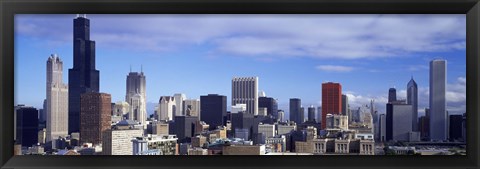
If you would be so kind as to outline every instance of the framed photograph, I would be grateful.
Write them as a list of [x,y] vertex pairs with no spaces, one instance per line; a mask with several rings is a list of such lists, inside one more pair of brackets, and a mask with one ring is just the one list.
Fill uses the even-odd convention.
[[0,94],[1,164],[3,168],[109,168],[116,167],[139,168],[444,168],[479,168],[478,116],[479,76],[480,7],[478,1],[454,0],[379,1],[375,0],[305,0],[215,1],[211,0],[69,1],[0,1],[1,21]]

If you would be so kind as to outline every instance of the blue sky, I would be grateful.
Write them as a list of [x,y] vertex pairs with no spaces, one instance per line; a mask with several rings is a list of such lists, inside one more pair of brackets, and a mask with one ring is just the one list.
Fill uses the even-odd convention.
[[[267,96],[277,98],[281,109],[288,110],[288,98],[301,98],[303,106],[315,105],[319,106],[321,102],[321,83],[328,81],[340,82],[343,87],[343,92],[347,94],[352,108],[368,103],[370,99],[375,99],[380,112],[385,112],[388,88],[396,86],[399,97],[404,98],[406,85],[412,76],[419,86],[419,110],[428,107],[428,77],[429,61],[436,58],[447,59],[447,109],[454,113],[463,113],[465,109],[465,85],[466,57],[465,50],[466,26],[465,15],[91,15],[86,16],[91,20],[91,39],[96,41],[97,68],[100,72],[100,91],[112,94],[112,102],[121,101],[125,96],[125,81],[131,64],[133,71],[140,71],[141,64],[147,79],[147,108],[150,114],[161,96],[166,96],[184,92],[188,98],[197,98],[201,95],[212,93],[225,94],[230,105],[231,85],[231,78],[235,76],[259,76],[259,89],[265,91]],[[57,53],[64,62],[64,82],[68,83],[68,70],[73,64],[73,20],[76,15],[15,15],[15,103],[35,106],[40,108],[45,97],[46,61],[50,54]]]

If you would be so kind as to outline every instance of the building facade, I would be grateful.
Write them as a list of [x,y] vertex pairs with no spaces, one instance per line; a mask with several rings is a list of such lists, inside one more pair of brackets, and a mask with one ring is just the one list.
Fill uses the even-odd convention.
[[198,99],[186,99],[188,100],[184,100],[182,104],[183,108],[183,114],[187,116],[193,116],[198,117],[199,120],[201,111],[200,113],[201,108],[200,107],[200,100]]
[[446,82],[447,64],[446,60],[437,59],[430,62],[430,74],[429,78],[430,80],[429,94],[430,124],[430,140],[447,140],[447,124],[446,101]]
[[174,116],[180,116],[185,115],[184,112],[185,114],[183,107],[184,107],[183,104],[186,99],[187,99],[185,94],[181,93],[175,93],[173,97],[175,98],[175,102],[176,108]]
[[129,117],[128,119],[137,121],[144,125],[147,117],[146,102],[146,78],[143,72],[144,71],[138,72],[131,72],[131,70],[127,76],[126,83],[126,92],[125,101],[129,103],[130,107]]
[[224,117],[225,117],[227,113],[226,100],[226,96],[213,94],[209,94],[205,96],[201,96],[200,101],[201,117],[200,119],[208,124],[209,124],[210,129],[214,129],[218,126],[223,126],[224,122]]
[[258,77],[234,77],[232,80],[232,100],[231,105],[242,104],[247,104],[247,113],[250,113],[256,115],[258,114]]
[[38,111],[36,108],[30,107],[22,106],[16,108],[16,120],[15,127],[16,125],[15,132],[16,130],[15,139],[16,144],[21,144],[22,147],[29,147],[33,145],[36,145],[38,141]]
[[100,79],[99,71],[95,67],[95,42],[90,39],[90,20],[86,18],[86,15],[78,16],[74,20],[73,31],[74,35],[73,40],[73,68],[69,69],[68,94],[68,107],[69,111],[68,116],[68,133],[79,132],[80,130],[80,124],[81,94],[89,92],[99,92],[99,77]]
[[407,104],[412,105],[412,130],[415,131],[419,131],[418,128],[418,88],[417,84],[412,77],[410,81],[408,82],[407,87]]
[[143,130],[139,129],[131,128],[133,129],[110,129],[106,131],[103,135],[102,146],[102,151],[103,155],[132,155],[133,147],[132,141],[131,140],[136,138],[137,137],[142,137],[143,135]]
[[98,144],[102,143],[103,136],[102,136],[104,132],[111,128],[111,94],[90,92],[81,95],[80,124],[80,143],[87,143]]
[[[63,62],[56,54],[52,54],[47,61],[47,71],[46,108],[45,113],[46,111],[46,142],[50,144],[60,137],[66,137],[68,134],[68,85],[63,83]],[[54,144],[52,144],[52,148],[55,148]]]
[[291,98],[289,104],[290,113],[289,111],[290,117],[290,121],[292,121],[298,124],[303,123],[304,116],[302,112],[301,111],[301,99],[297,98]]
[[326,82],[328,83],[322,83],[322,122],[321,120],[322,129],[326,129],[326,115],[329,114],[341,114],[342,110],[342,87],[340,83]]
[[157,114],[158,120],[164,120],[168,121],[173,120],[174,116],[176,112],[176,105],[175,98],[170,96],[161,96],[159,100],[159,107],[158,105],[159,110],[157,110]]

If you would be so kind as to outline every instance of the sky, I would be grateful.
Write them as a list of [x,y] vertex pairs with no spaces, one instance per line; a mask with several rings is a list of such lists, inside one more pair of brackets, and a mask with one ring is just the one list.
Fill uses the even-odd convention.
[[[96,41],[96,67],[100,72],[100,92],[112,94],[112,102],[123,101],[125,97],[126,77],[131,67],[133,71],[140,71],[142,66],[147,82],[147,110],[150,115],[161,96],[171,96],[175,93],[185,93],[187,98],[198,99],[203,95],[216,93],[227,96],[227,105],[231,105],[231,79],[236,76],[259,76],[259,90],[264,91],[267,96],[278,99],[279,108],[288,111],[289,98],[300,98],[304,107],[312,105],[321,107],[321,83],[326,82],[341,82],[343,94],[349,96],[349,104],[353,109],[374,99],[379,112],[384,114],[389,88],[395,87],[399,98],[406,99],[406,88],[408,81],[412,78],[417,82],[419,89],[419,115],[423,114],[424,108],[428,107],[429,63],[432,59],[447,59],[447,109],[451,114],[465,113],[466,95],[466,20],[464,14],[452,15],[277,15],[120,15],[99,15],[87,14],[91,24],[91,40]],[[17,14],[15,20],[15,104],[24,104],[41,108],[46,95],[46,60],[52,54],[58,54],[64,65],[63,81],[68,84],[68,69],[73,68],[73,21],[75,14],[62,15],[56,14],[33,15]]]

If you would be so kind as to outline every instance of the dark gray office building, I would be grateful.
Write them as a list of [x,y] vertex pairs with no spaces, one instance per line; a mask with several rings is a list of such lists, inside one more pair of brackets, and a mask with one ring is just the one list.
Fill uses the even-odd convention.
[[198,117],[194,116],[175,116],[174,121],[174,127],[175,125],[174,134],[178,135],[177,136],[179,144],[180,143],[185,143],[190,142],[192,137],[194,136],[195,130],[195,125],[198,119]]
[[226,100],[226,96],[215,94],[209,94],[206,96],[201,96],[200,99],[201,118],[200,119],[208,124],[210,129],[214,129],[218,126],[223,126],[224,124],[224,118],[227,114]]
[[90,21],[86,18],[86,14],[82,16],[78,16],[74,19],[73,32],[73,55],[74,59],[73,68],[69,70],[69,84],[69,93],[68,106],[69,110],[68,119],[69,119],[68,124],[68,133],[70,134],[73,132],[79,132],[80,128],[80,98],[81,94],[89,92],[99,92],[99,71],[95,67],[95,42],[90,40]]
[[303,122],[304,116],[303,112],[300,110],[302,109],[301,104],[301,99],[297,98],[291,98],[290,101],[289,105],[290,113],[289,111],[290,117],[290,121],[294,121],[295,123],[299,124]]
[[38,111],[36,108],[30,107],[19,107],[16,111],[16,136],[15,140],[17,144],[21,144],[22,146],[29,147],[35,144],[37,144],[38,140],[38,123],[39,125],[38,116]]
[[315,107],[311,106],[309,107],[308,108],[308,121],[310,122],[314,122],[316,121],[315,116]]
[[273,117],[274,119],[278,119],[278,105],[277,101],[273,98],[269,97],[259,97],[259,108],[267,108],[267,115]]
[[461,114],[457,115],[450,115],[449,118],[449,139],[450,141],[454,141],[462,138],[462,130],[463,126],[462,125],[463,119],[463,115],[459,115]]
[[388,102],[393,102],[397,100],[396,93],[396,89],[394,88],[390,88],[389,91],[388,98]]

